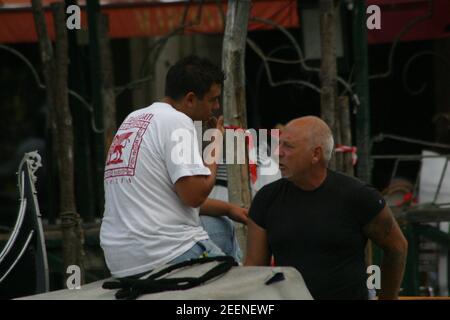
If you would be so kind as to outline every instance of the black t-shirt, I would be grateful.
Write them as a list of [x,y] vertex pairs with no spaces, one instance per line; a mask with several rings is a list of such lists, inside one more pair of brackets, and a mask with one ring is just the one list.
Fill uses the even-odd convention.
[[365,256],[365,249],[367,238],[361,229],[376,216],[385,206],[385,201],[378,191],[372,187],[354,178],[329,170],[327,177],[320,187],[312,191],[304,191],[284,178],[265,186],[256,195],[252,203],[249,214],[252,220],[267,231],[269,248],[274,256],[276,265],[283,266],[293,266],[301,273],[314,299],[367,299],[368,295]]

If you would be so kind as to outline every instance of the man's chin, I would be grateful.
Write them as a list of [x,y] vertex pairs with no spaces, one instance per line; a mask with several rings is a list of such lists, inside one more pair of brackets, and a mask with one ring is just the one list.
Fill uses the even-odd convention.
[[288,180],[290,180],[290,179],[292,176],[292,174],[285,172],[281,171],[281,175],[283,179],[284,178]]

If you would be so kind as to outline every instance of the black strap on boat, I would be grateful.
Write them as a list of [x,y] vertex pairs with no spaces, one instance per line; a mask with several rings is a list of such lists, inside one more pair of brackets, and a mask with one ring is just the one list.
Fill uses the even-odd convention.
[[[135,299],[141,295],[166,291],[179,290],[186,290],[200,285],[208,281],[229,271],[234,266],[238,265],[232,256],[219,256],[217,257],[206,257],[185,261],[177,264],[171,265],[164,269],[144,279],[133,279],[127,278],[104,282],[102,287],[105,289],[119,289],[115,295],[116,299],[126,299],[128,300]],[[216,262],[221,262],[215,266],[210,270],[198,278],[194,277],[166,278],[159,279],[160,277],[178,269],[198,264],[203,264],[216,261]]]

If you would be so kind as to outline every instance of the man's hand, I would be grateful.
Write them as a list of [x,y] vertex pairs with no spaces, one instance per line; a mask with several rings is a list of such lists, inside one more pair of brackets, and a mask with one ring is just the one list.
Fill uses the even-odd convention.
[[204,157],[205,165],[211,169],[210,165],[214,164],[216,165],[221,162],[223,150],[224,128],[223,121],[224,123],[223,116],[220,116],[219,119],[212,117],[208,120],[207,124],[208,128],[212,129],[216,129],[216,130],[210,139],[212,139],[212,145],[208,146],[205,150],[206,154]]
[[247,224],[248,220],[248,209],[242,208],[241,207],[230,204],[230,207],[228,211],[228,217],[233,220],[240,223]]
[[222,216],[226,216],[235,221],[242,223],[247,224],[248,218],[248,209],[242,208],[233,204],[225,202],[220,200],[212,199],[208,198],[203,204],[200,208],[200,214],[202,215],[217,216],[215,217]]
[[207,123],[209,128],[213,128],[218,129],[221,133],[223,136],[224,132],[224,120],[223,116],[221,116],[217,119],[216,117],[211,117],[208,121]]

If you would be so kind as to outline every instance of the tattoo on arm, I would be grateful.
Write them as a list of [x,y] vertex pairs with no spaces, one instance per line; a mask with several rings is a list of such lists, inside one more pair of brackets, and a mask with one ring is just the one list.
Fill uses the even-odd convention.
[[381,290],[379,295],[379,299],[397,299],[404,271],[407,252],[407,244],[397,223],[389,208],[385,207],[376,217],[363,228],[364,234],[383,250],[383,259],[381,267],[382,276],[381,277]]

